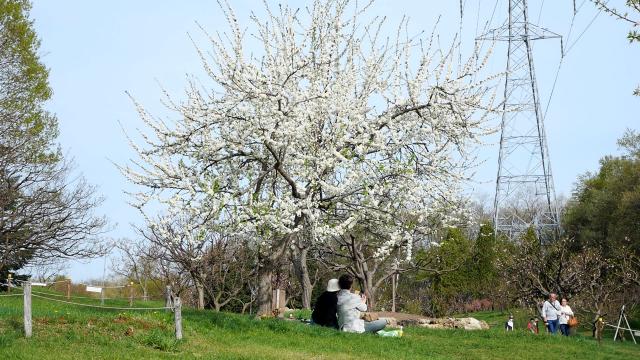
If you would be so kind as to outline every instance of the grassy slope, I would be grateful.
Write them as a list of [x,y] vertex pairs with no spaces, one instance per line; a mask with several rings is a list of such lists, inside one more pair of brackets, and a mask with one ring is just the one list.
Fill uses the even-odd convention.
[[[34,298],[33,313],[34,318],[33,339],[25,340],[22,335],[22,301],[20,297],[10,298],[0,296],[0,359],[81,359],[96,358],[119,359],[193,358],[216,359],[445,359],[456,358],[483,359],[509,358],[584,359],[640,359],[640,345],[613,343],[610,336],[601,346],[589,338],[580,335],[569,339],[544,335],[534,336],[524,332],[504,333],[499,325],[505,318],[504,314],[492,313],[480,313],[475,316],[486,320],[495,327],[490,331],[474,332],[451,330],[405,329],[405,338],[383,338],[372,335],[346,334],[327,329],[307,326],[300,323],[274,320],[255,320],[242,315],[184,310],[185,339],[181,342],[174,341],[172,315],[161,311],[135,312],[131,313],[77,307]],[[106,305],[123,305],[127,302],[109,303]],[[157,303],[146,303],[150,306],[162,306]]]

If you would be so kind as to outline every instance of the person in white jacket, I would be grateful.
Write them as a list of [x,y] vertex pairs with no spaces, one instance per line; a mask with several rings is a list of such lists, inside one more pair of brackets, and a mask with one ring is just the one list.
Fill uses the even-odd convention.
[[341,289],[338,293],[337,297],[338,321],[338,326],[342,331],[359,333],[370,332],[376,332],[383,329],[386,325],[386,320],[382,319],[370,322],[367,322],[361,319],[361,312],[367,311],[366,298],[364,294],[360,296],[350,292],[354,280],[351,275],[345,274],[340,277],[338,282]]
[[553,293],[549,293],[549,299],[543,303],[541,314],[549,333],[554,334],[557,332],[559,323],[558,317],[561,313],[560,309],[561,305],[557,299],[557,294]]
[[567,298],[562,298],[561,303],[560,310],[560,314],[558,318],[560,326],[560,330],[562,335],[569,336],[569,328],[568,323],[570,316],[575,316],[572,310],[568,304]]

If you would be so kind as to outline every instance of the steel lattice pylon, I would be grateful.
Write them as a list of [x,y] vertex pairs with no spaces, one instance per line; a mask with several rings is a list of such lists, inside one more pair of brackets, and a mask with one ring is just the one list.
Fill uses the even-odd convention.
[[505,85],[499,157],[499,163],[494,204],[494,223],[496,234],[503,234],[513,240],[517,238],[530,227],[534,228],[541,240],[555,238],[559,232],[559,221],[549,157],[532,54],[532,41],[542,39],[561,38],[561,36],[529,22],[527,0],[509,0],[509,19],[506,24],[481,36],[478,40],[508,41],[507,70]]

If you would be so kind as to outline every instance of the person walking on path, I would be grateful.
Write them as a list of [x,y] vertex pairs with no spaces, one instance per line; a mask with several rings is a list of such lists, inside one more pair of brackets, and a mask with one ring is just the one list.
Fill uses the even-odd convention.
[[312,323],[318,325],[338,329],[337,310],[337,294],[340,289],[338,282],[338,279],[329,279],[326,290],[319,296],[316,302],[312,316]]
[[542,309],[541,314],[544,320],[545,326],[547,326],[548,330],[551,334],[555,334],[557,332],[559,323],[558,317],[561,313],[561,306],[557,299],[557,294],[553,293],[549,293],[549,299],[544,302]]
[[340,277],[338,281],[341,289],[338,293],[338,299],[337,303],[338,309],[338,324],[340,329],[346,332],[352,332],[359,333],[370,332],[374,333],[383,329],[386,325],[386,320],[382,319],[369,322],[364,321],[361,317],[361,312],[367,311],[366,296],[363,294],[359,296],[350,292],[354,280],[351,275],[345,274]]
[[567,298],[562,298],[560,310],[559,320],[560,330],[562,335],[569,336],[569,331],[570,329],[568,323],[571,316],[575,316],[571,308],[568,304]]

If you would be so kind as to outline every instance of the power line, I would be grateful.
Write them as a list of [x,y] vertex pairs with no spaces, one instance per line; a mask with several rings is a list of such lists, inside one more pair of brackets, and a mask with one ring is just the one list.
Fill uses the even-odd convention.
[[545,109],[543,117],[545,120],[550,106],[551,101],[553,97],[557,83],[562,65],[563,64],[564,56],[562,56],[559,63],[558,67],[556,71],[554,81],[552,87]]
[[[565,56],[568,54],[569,50],[575,46],[575,45],[582,37],[600,14],[602,10],[599,10],[591,21],[574,42],[570,44],[567,50],[562,50],[561,58],[559,62],[558,67],[555,74],[552,88],[546,105],[543,118],[546,118],[553,97]],[[571,21],[570,27],[566,39],[567,43],[569,43],[572,35],[577,15],[588,0],[583,0],[576,8],[576,4],[575,0],[573,2],[574,12]]]
[[[536,24],[536,25],[540,25],[541,17],[545,1],[546,0],[542,0],[541,5],[539,11],[538,18]],[[575,0],[574,1],[574,6],[575,4]]]
[[572,43],[570,44],[565,53],[565,55],[569,53],[570,51],[585,34],[593,24],[598,17],[599,17],[603,10],[599,9],[598,10],[598,11],[595,16],[594,16],[586,27],[580,34],[576,40]]
[[[488,22],[487,23],[486,22],[482,31],[483,34],[487,32],[493,22],[500,0],[496,0],[494,4],[494,5],[491,16]],[[482,41],[478,52],[482,53],[484,46],[485,41]],[[480,11],[479,9],[478,12],[478,18],[479,16]],[[479,8],[480,9],[480,5]]]

